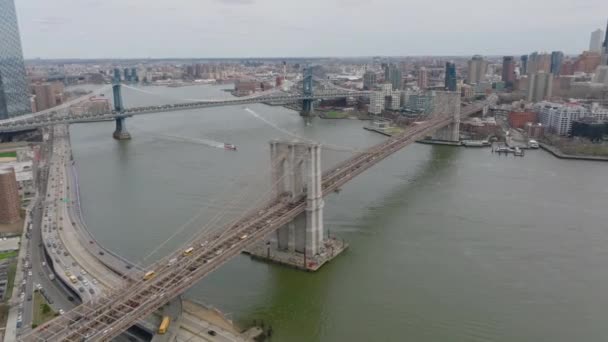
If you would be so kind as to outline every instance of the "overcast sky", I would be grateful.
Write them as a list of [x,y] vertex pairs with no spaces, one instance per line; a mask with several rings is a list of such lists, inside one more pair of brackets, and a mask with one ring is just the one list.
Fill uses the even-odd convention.
[[15,0],[17,9],[25,58],[51,58],[150,57],[154,58],[179,57],[362,56],[385,55],[458,55],[483,54],[487,55],[520,54],[535,51],[563,50],[567,53],[577,53],[588,48],[590,32],[598,28],[605,29],[608,18],[608,0],[321,0]]

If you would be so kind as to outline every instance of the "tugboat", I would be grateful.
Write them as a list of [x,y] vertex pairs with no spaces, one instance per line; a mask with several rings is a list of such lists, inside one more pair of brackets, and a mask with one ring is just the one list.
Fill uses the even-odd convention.
[[231,144],[229,144],[225,143],[224,145],[224,149],[233,151],[237,151],[237,147],[235,145]]

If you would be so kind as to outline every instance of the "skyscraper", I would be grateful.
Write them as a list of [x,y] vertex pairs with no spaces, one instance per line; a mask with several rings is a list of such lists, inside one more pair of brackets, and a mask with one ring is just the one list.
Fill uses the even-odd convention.
[[527,71],[526,69],[528,75],[532,75],[542,71],[542,72],[549,73],[551,72],[551,55],[544,53],[533,52],[528,56]]
[[445,73],[445,86],[446,90],[451,91],[456,91],[457,89],[456,68],[455,63],[451,62],[446,62]]
[[537,71],[537,66],[539,57],[538,56],[538,52],[534,52],[528,55],[528,61],[526,70],[527,75],[532,75],[536,73]]
[[468,61],[468,73],[467,82],[470,84],[479,84],[486,74],[487,70],[488,63],[484,60],[482,56],[478,55],[474,55],[472,59]]
[[63,102],[64,91],[64,87],[63,83],[56,82],[54,83],[49,83],[32,85],[32,92],[35,96],[35,101],[36,111],[40,111],[57,106]]
[[420,67],[418,71],[417,80],[417,84],[420,89],[426,89],[428,86],[428,73],[426,68],[424,67]]
[[520,75],[524,75],[527,74],[528,66],[528,55],[522,55],[520,58]]
[[589,49],[589,51],[596,52],[601,52],[602,50],[602,40],[604,36],[604,32],[600,29],[597,29],[591,33]]
[[15,116],[22,115],[30,112],[31,108],[22,51],[14,2],[13,0],[0,0],[0,120]]
[[515,79],[515,61],[513,56],[504,56],[503,58],[502,73],[502,80],[505,84],[506,86],[510,88],[513,86]]
[[400,69],[394,64],[384,65],[385,81],[386,82],[391,83],[394,90],[399,90],[402,88],[402,74]]
[[553,51],[551,54],[550,72],[554,75],[559,75],[560,73],[563,60],[564,56],[563,52],[559,51]]
[[375,86],[377,82],[377,77],[375,73],[369,70],[364,73],[363,78],[363,89],[366,90],[372,90]]
[[535,74],[531,75],[530,81],[528,87],[528,101],[533,102],[538,102],[547,99],[551,97],[552,93],[553,74],[542,71]]

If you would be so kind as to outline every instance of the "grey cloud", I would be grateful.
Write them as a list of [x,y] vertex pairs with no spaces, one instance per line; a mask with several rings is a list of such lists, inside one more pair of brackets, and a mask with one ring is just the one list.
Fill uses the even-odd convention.
[[254,3],[256,1],[254,0],[216,0],[219,2],[228,5],[250,5]]

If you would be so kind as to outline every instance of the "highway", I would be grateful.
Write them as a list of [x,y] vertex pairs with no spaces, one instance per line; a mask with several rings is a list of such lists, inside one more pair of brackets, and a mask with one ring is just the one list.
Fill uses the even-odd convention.
[[[62,309],[66,311],[81,303],[80,299],[72,293],[63,283],[50,279],[54,277],[45,256],[42,242],[41,229],[44,205],[42,198],[46,192],[48,168],[47,159],[50,149],[49,144],[42,144],[41,149],[41,157],[35,177],[37,194],[34,200],[28,208],[25,225],[27,230],[23,233],[22,246],[18,268],[18,280],[15,287],[16,296],[20,302],[18,306],[21,319],[20,328],[15,331],[8,329],[7,340],[14,339],[16,335],[27,333],[31,328],[33,317],[33,294],[35,287],[39,284],[45,290],[45,295],[50,301],[50,306],[56,311]],[[23,297],[18,294],[25,289]]]
[[[97,279],[94,284],[92,278],[86,274],[85,268],[82,264],[90,260],[76,252],[73,247],[74,243],[66,234],[71,227],[71,221],[68,217],[66,198],[67,186],[65,178],[65,165],[68,158],[62,142],[64,138],[65,130],[60,127],[54,127],[52,153],[50,160],[48,182],[45,202],[49,204],[45,207],[42,235],[45,247],[50,257],[55,273],[78,294],[84,302],[91,300],[96,293],[100,292],[101,288],[97,286]],[[91,293],[88,288],[92,289]]]

